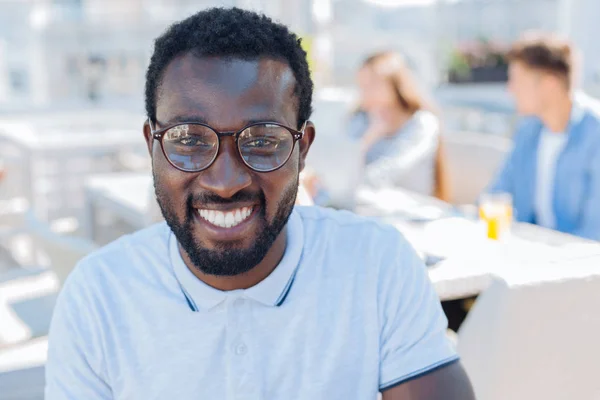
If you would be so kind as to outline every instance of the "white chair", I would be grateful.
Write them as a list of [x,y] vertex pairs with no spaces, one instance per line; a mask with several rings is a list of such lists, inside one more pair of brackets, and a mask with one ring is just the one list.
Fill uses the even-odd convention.
[[23,198],[13,198],[15,199],[0,200],[0,263],[11,266],[24,265],[31,261],[28,257],[28,252],[26,248],[24,252],[22,245],[28,241],[23,241],[26,232],[25,225],[25,214],[28,207],[27,201]]
[[0,349],[0,399],[39,400],[44,399],[45,371],[44,366],[46,362],[47,354],[47,337],[42,337],[5,349]]
[[40,221],[34,216],[32,212],[28,212],[26,216],[28,233],[32,239],[34,251],[42,257],[46,257],[49,265],[56,274],[62,285],[68,276],[79,260],[94,250],[97,246],[92,242],[82,238],[61,235],[51,230],[49,225]]
[[598,361],[600,357],[600,296],[600,257],[596,257],[575,262],[543,266],[535,268],[525,265],[518,269],[512,277],[496,278],[490,288],[479,297],[459,331],[458,351],[475,389],[477,400],[531,400],[600,399],[600,381],[598,377]]
[[465,132],[444,135],[444,141],[445,157],[452,204],[474,204],[483,190],[488,186],[502,164],[512,146],[511,139],[499,136]]
[[[24,225],[24,216],[26,211],[29,207],[29,202],[25,195],[24,182],[24,176],[21,164],[22,160],[10,158],[5,160],[0,158],[0,239],[9,239],[20,232]],[[0,138],[0,144],[4,144]],[[0,157],[5,155],[3,153]]]

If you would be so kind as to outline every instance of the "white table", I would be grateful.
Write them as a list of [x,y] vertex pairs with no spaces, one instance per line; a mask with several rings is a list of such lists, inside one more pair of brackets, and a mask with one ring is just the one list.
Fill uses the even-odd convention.
[[130,231],[141,229],[152,223],[158,207],[152,194],[152,178],[150,174],[136,173],[117,173],[92,176],[85,183],[85,190],[87,202],[86,220],[84,225],[88,237],[100,243],[116,239],[117,235],[129,232],[116,232],[100,241],[99,237],[102,223],[99,219],[103,213],[107,213],[129,226]]
[[137,153],[145,151],[146,146],[141,131],[143,120],[141,116],[128,113],[112,112],[98,110],[87,113],[56,113],[39,116],[33,115],[26,118],[16,116],[0,119],[0,157],[9,161],[8,174],[17,176],[16,181],[23,196],[27,199],[39,218],[46,220],[65,217],[79,217],[84,208],[83,185],[85,178],[91,174],[117,171],[121,169],[119,155],[132,152]]
[[359,213],[373,216],[393,225],[405,235],[416,249],[424,253],[442,257],[446,259],[429,268],[429,274],[442,301],[463,298],[479,294],[489,286],[493,276],[518,273],[523,270],[523,262],[555,264],[592,256],[600,255],[600,244],[595,242],[530,224],[514,223],[509,236],[500,242],[487,239],[485,226],[482,222],[461,217],[452,206],[436,199],[400,190],[387,190],[376,191],[362,190],[359,194]]

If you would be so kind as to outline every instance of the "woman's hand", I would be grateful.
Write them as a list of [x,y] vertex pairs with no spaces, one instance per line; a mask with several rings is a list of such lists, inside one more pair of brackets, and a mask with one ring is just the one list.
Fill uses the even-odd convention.
[[366,132],[363,136],[361,142],[363,153],[367,153],[374,144],[384,138],[387,137],[395,131],[393,114],[391,112],[381,111],[368,113],[368,117],[369,125]]

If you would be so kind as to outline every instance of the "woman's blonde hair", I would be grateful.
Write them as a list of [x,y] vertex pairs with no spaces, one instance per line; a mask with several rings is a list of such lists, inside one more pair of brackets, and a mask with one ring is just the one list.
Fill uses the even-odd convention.
[[[372,72],[379,76],[391,84],[397,97],[399,105],[411,115],[421,110],[426,110],[438,115],[438,113],[434,106],[429,103],[420,92],[413,74],[407,66],[402,55],[396,52],[388,51],[374,54],[367,58],[362,64],[362,68],[370,68]],[[434,174],[435,182],[434,193],[435,197],[448,202],[450,199],[443,142],[440,134],[439,136],[435,162],[435,169]]]

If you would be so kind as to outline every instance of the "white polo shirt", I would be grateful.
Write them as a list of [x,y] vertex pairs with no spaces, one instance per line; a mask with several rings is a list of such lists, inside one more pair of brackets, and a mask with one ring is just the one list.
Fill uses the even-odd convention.
[[422,262],[396,229],[347,213],[313,207],[296,207],[288,224],[288,244],[283,260],[270,276],[252,288],[225,292],[211,288],[196,278],[183,263],[174,237],[165,222],[122,238],[83,260],[69,277],[59,297],[51,326],[46,374],[46,399],[254,399],[375,399],[379,391],[406,381],[457,360],[457,355],[445,336],[446,320]]

